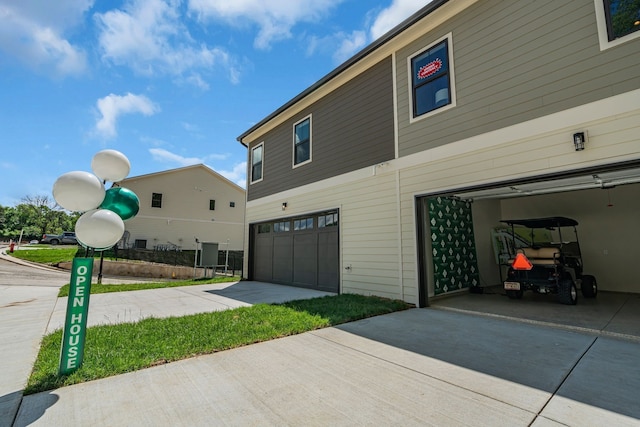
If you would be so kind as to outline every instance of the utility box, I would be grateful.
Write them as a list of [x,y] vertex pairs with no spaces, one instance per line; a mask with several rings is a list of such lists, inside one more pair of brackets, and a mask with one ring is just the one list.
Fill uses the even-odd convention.
[[200,267],[210,267],[215,268],[218,264],[218,248],[219,244],[216,242],[202,242],[201,245]]

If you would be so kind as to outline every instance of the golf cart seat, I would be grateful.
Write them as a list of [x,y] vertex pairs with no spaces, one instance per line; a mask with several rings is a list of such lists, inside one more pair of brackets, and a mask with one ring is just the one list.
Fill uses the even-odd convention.
[[518,249],[518,251],[522,251],[532,264],[537,265],[555,265],[559,264],[560,252],[559,248],[553,247],[542,247],[538,248],[527,247]]

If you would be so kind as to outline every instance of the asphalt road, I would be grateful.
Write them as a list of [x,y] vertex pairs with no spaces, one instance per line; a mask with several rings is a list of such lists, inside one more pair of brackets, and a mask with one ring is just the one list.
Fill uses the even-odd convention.
[[71,274],[67,271],[61,271],[30,265],[28,266],[8,261],[4,259],[0,258],[0,285],[13,286],[32,286],[59,287],[69,282]]

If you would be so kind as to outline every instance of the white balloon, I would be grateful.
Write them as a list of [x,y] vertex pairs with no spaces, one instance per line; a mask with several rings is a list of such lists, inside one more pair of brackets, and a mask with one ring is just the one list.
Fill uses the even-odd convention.
[[94,209],[83,214],[77,221],[75,227],[76,236],[79,242],[84,246],[100,250],[108,249],[117,243],[122,237],[125,230],[125,226],[123,221],[118,214],[112,211],[104,209]]
[[59,177],[54,184],[53,189],[53,196],[58,205],[68,210],[82,212],[97,208],[103,202],[105,195],[105,187],[98,177],[88,172],[80,171],[74,171],[63,174]]
[[122,153],[118,151],[110,149],[99,151],[93,158],[91,164],[92,169],[99,178],[106,181],[118,182],[125,178],[129,174],[131,166],[127,157]]

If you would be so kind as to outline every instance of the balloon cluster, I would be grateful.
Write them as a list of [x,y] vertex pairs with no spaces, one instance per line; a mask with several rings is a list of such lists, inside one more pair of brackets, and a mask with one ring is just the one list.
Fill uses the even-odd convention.
[[139,199],[133,191],[120,187],[113,187],[105,191],[104,183],[108,181],[117,182],[123,180],[130,172],[130,163],[126,156],[118,151],[109,149],[98,152],[92,159],[91,166],[94,174],[82,171],[74,171],[63,174],[55,182],[53,188],[53,197],[58,204],[65,209],[72,211],[84,212],[76,223],[75,230],[77,239],[82,245],[99,251],[107,249],[114,245],[121,239],[125,229],[124,221],[133,217],[139,212]]

